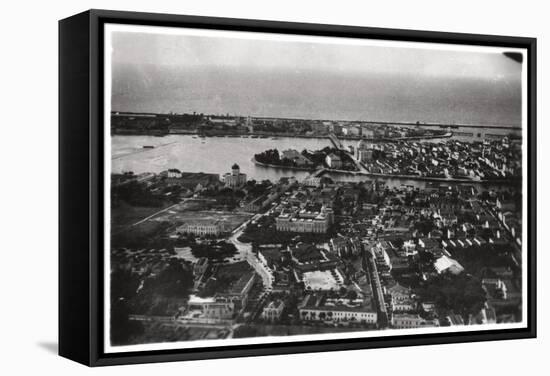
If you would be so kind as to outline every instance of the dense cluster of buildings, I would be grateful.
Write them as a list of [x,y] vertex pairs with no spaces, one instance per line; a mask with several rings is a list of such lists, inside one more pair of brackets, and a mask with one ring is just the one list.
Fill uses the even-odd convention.
[[[382,181],[363,179],[360,183],[336,182],[313,174],[300,182],[289,178],[266,184],[254,194],[245,174],[236,165],[218,181],[218,187],[203,179],[192,189],[197,197],[205,190],[244,194],[234,212],[251,217],[244,229],[255,229],[262,235],[249,242],[246,261],[212,262],[203,258],[194,261],[194,284],[193,293],[176,318],[182,322],[207,324],[264,322],[308,326],[356,326],[368,329],[411,329],[444,326],[515,322],[521,318],[522,288],[522,243],[521,190],[512,184],[493,186],[447,183],[389,186]],[[376,142],[376,134],[367,127],[358,127],[363,138],[353,150],[353,156],[370,172],[421,176],[468,177],[473,181],[494,178],[514,178],[521,175],[521,151],[518,143],[505,139],[468,143],[453,140],[429,143],[407,141],[391,142]],[[219,237],[242,247],[236,239],[227,235],[231,230],[225,220],[213,218],[188,220],[178,225],[175,234],[187,240],[187,235]],[[142,259],[143,253],[114,252],[113,260],[137,273],[154,273],[163,268],[172,256],[168,251],[159,252],[153,259]],[[452,283],[465,280],[475,286],[471,311],[453,305]],[[307,168],[312,161],[296,150],[284,150],[282,157]],[[164,184],[181,184],[186,174],[172,168],[164,173]],[[342,162],[338,154],[329,153],[323,162],[337,170]],[[433,295],[434,288],[428,288],[433,281],[452,281],[446,290]],[[357,132],[353,125],[347,124],[339,132],[352,135]],[[210,124],[227,124],[226,118],[211,119]],[[334,124],[320,124],[330,131],[337,130]],[[144,181],[153,184],[157,179],[143,176]],[[129,178],[121,177],[117,184],[124,184]],[[453,291],[459,295],[468,291]]]
[[[273,247],[259,250],[258,257],[279,283],[281,293],[291,291],[293,285],[302,283],[308,300],[303,299],[300,304],[301,320],[309,322],[330,322],[325,317],[360,318],[361,309],[337,305],[329,310],[320,295],[355,283],[362,284],[362,300],[371,303],[371,308],[377,315],[375,320],[377,325],[405,329],[449,325],[464,325],[496,321],[517,320],[519,316],[506,314],[513,307],[520,307],[518,297],[520,290],[519,278],[521,234],[521,221],[517,220],[517,196],[510,187],[502,189],[480,189],[471,185],[429,185],[423,188],[403,185],[389,190],[380,181],[366,181],[360,184],[346,183],[333,183],[322,180],[311,181],[307,179],[291,188],[273,204],[271,213],[276,231],[295,233],[324,231],[324,226],[315,227],[315,219],[325,210],[330,210],[332,220],[326,225],[338,225],[339,233],[323,245],[301,244],[284,249]],[[469,273],[501,277],[483,279],[482,287],[487,293],[487,299],[481,311],[467,315],[455,313],[448,307],[442,307],[416,291],[418,281],[429,281],[440,276],[465,276]],[[347,261],[364,257],[373,261],[351,269]],[[499,269],[504,258],[509,265],[504,271]],[[514,299],[506,295],[509,289],[515,292]],[[344,299],[343,295],[330,299]],[[472,262],[477,269],[471,269]]]
[[360,140],[354,150],[354,157],[361,162],[367,172],[392,175],[404,175],[437,178],[445,178],[478,180],[494,180],[508,178],[516,178],[521,176],[521,144],[520,140],[512,141],[504,138],[499,140],[471,142],[463,142],[453,139],[438,142],[428,143],[411,141],[389,142],[373,142],[365,140]]
[[248,304],[251,291],[257,279],[257,274],[249,264],[245,261],[232,264],[211,264],[200,259],[195,263],[201,266],[194,270],[195,281],[200,282],[195,284],[195,294],[191,295],[186,305],[179,310],[178,321],[198,323],[218,323],[226,321],[234,321]]

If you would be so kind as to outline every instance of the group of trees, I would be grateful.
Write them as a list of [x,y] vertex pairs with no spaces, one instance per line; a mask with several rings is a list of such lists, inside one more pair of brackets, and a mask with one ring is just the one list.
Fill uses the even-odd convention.
[[486,244],[481,246],[464,248],[458,247],[452,250],[453,257],[457,259],[461,265],[463,265],[468,272],[479,277],[481,277],[487,268],[492,267],[508,267],[513,270],[517,268],[512,259],[513,248],[509,245],[500,245]]
[[486,300],[486,295],[481,285],[481,281],[477,278],[465,273],[454,275],[445,273],[428,280],[424,282],[416,289],[416,293],[420,296],[423,301],[432,301],[441,309],[448,312],[451,311],[455,313],[461,314],[466,320],[469,314],[477,314],[483,306]]
[[131,312],[129,301],[135,296],[140,283],[140,278],[129,270],[121,268],[116,268],[111,273],[111,293],[110,291],[111,309],[110,325],[111,333],[111,341],[113,345],[121,345],[128,344],[131,337],[143,333],[143,328],[140,322],[132,321],[128,319]]
[[159,249],[165,247],[170,247],[170,241],[165,238],[164,235],[168,228],[172,226],[172,224],[168,222],[149,221],[145,224],[142,224],[138,226],[129,227],[120,232],[111,234],[111,248],[133,248],[137,249],[151,246],[151,247]]
[[258,196],[267,192],[268,190],[272,185],[271,181],[266,179],[259,182],[255,181],[257,180],[252,179],[252,180],[247,181],[245,186],[249,194],[256,196]]
[[158,132],[165,133],[168,131],[170,124],[170,119],[164,116],[144,117],[123,116],[111,115],[111,128],[113,133],[122,132],[122,133],[133,132],[141,133]]
[[192,270],[188,266],[181,263],[180,261],[174,260],[169,263],[157,276],[145,279],[143,286],[142,292],[146,293],[150,291],[168,298],[173,297],[185,297],[189,295],[189,293],[193,286],[193,275]]
[[136,181],[130,181],[124,184],[116,185],[111,188],[111,203],[112,207],[117,207],[123,202],[134,206],[151,207],[157,207],[163,205],[163,198],[160,196],[153,193],[147,186]]
[[286,158],[281,158],[281,155],[277,149],[269,149],[265,151],[254,155],[255,160],[261,163],[280,166],[285,167],[297,167],[297,164],[293,160]]
[[254,131],[277,133],[303,134],[312,130],[312,128],[308,121],[304,121],[294,120],[290,121],[286,120],[266,121],[254,120]]
[[142,334],[144,330],[143,325],[138,321],[128,319],[130,314],[170,315],[174,309],[173,304],[187,298],[193,286],[193,275],[191,269],[177,261],[171,261],[157,276],[141,277],[127,268],[115,268],[111,273],[111,331],[110,335],[112,343],[116,345],[130,344],[133,338]]
[[201,194],[202,197],[211,198],[215,199],[217,205],[229,210],[236,208],[241,200],[246,196],[246,193],[241,190],[234,190],[230,188],[214,189],[216,188],[209,188],[209,189],[202,191]]
[[192,255],[198,258],[205,257],[210,259],[214,259],[218,261],[228,258],[233,257],[237,252],[236,247],[231,243],[223,241],[210,241],[212,242],[198,243],[194,243],[190,244]]

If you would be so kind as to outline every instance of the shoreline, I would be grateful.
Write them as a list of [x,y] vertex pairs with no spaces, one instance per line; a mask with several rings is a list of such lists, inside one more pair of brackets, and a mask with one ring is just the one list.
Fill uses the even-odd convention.
[[[486,124],[460,123],[451,124],[443,122],[437,122],[431,121],[425,122],[376,120],[342,119],[315,119],[295,117],[279,117],[255,115],[251,115],[250,118],[260,120],[272,120],[295,121],[320,121],[350,123],[357,123],[379,125],[396,125],[424,127],[457,128],[463,127],[470,128],[482,128],[503,129],[521,131],[522,127],[521,125],[501,124],[496,124],[492,125]],[[111,116],[120,116],[143,115],[154,117],[162,116],[163,117],[174,115],[175,114],[167,114],[151,112],[119,111],[111,111]]]
[[[116,132],[111,134],[111,136],[150,136],[161,137],[173,135],[195,136],[201,138],[217,138],[221,137],[236,138],[258,138],[262,139],[273,138],[293,138],[316,139],[330,139],[329,135],[316,135],[294,134],[275,133],[265,132],[257,132],[242,134],[227,132],[222,132],[202,134],[194,131],[180,130],[173,130],[164,133],[152,132]],[[337,136],[339,140],[354,141],[359,141],[363,140],[371,142],[392,142],[422,140],[426,140],[444,138],[450,138],[455,134],[452,132],[447,132],[440,135],[413,136],[407,137],[400,137],[390,138],[386,137],[382,138],[369,138],[358,136],[347,136],[341,135]]]
[[[250,160],[255,164],[264,167],[280,169],[294,170],[299,171],[310,171],[314,177],[320,177],[327,173],[332,173],[344,175],[380,177],[378,178],[391,179],[410,180],[453,183],[472,184],[506,184],[513,183],[516,179],[513,178],[509,179],[490,179],[478,180],[454,178],[434,177],[410,175],[389,174],[375,173],[360,171],[352,171],[323,168],[305,168],[286,166],[281,166],[259,162],[254,157]],[[319,173],[313,174],[317,171]]]
[[331,173],[367,176],[378,177],[388,179],[412,180],[427,181],[438,182],[479,184],[508,184],[520,179],[521,178],[504,179],[478,180],[466,179],[452,178],[434,177],[410,175],[387,174],[366,172],[362,171],[354,172],[342,170],[337,170],[325,169],[320,172],[319,177],[327,173]]

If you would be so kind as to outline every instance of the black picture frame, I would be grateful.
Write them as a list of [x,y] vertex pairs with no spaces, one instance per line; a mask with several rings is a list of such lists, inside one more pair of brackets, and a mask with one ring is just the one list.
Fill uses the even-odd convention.
[[[99,366],[136,363],[235,357],[406,346],[529,338],[536,338],[536,80],[536,38],[452,33],[284,22],[97,10],[90,10],[59,21],[59,355],[89,366]],[[527,118],[528,154],[527,172],[528,186],[528,233],[527,294],[526,298],[528,309],[527,328],[431,334],[399,335],[385,337],[342,339],[173,350],[160,350],[104,354],[103,349],[103,236],[103,107],[103,27],[104,23],[181,27],[275,33],[440,43],[526,48],[528,56]]]

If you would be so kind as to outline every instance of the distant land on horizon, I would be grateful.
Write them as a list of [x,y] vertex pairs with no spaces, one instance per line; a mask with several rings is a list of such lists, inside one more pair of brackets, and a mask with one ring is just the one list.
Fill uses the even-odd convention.
[[[241,117],[241,118],[249,116],[256,119],[272,119],[306,121],[324,121],[333,122],[352,123],[390,125],[418,126],[439,127],[455,127],[478,128],[511,129],[509,130],[521,130],[522,126],[502,125],[467,124],[461,124],[455,123],[451,124],[445,123],[430,123],[401,121],[397,122],[389,121],[365,120],[353,120],[331,119],[317,119],[294,117],[272,116],[266,116],[250,114],[245,115],[241,114],[214,114],[202,113],[202,116],[227,117]],[[111,110],[111,114],[141,115],[171,116],[201,114],[201,112],[196,111],[188,112],[143,112],[133,111]]]
[[197,68],[192,70],[175,67],[156,67],[148,65],[120,65],[112,69],[112,108],[122,112],[159,113],[186,113],[225,114],[260,117],[399,123],[413,123],[492,126],[521,128],[521,80],[505,78],[501,80],[488,80],[402,75],[353,75],[345,72],[324,76],[319,72],[285,71],[274,70],[256,71],[233,69]]

